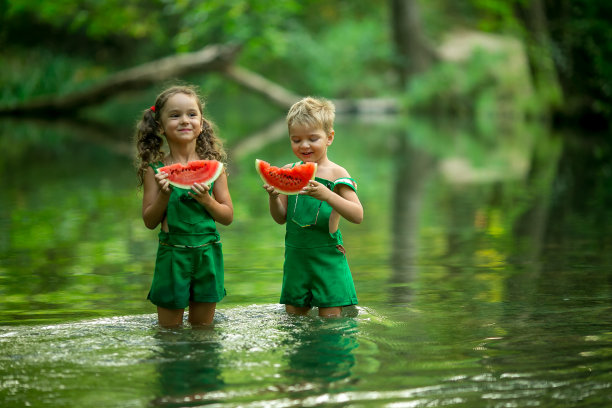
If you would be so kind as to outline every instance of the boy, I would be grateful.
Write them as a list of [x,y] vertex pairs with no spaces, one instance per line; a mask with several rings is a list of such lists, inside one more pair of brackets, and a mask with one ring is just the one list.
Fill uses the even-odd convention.
[[[341,217],[359,225],[363,218],[363,209],[356,193],[357,185],[345,169],[328,159],[327,152],[335,137],[333,126],[335,107],[330,101],[308,97],[294,104],[288,112],[287,121],[291,146],[294,154],[303,162],[317,162],[317,171],[315,177],[298,195],[281,195],[267,184],[263,186],[269,194],[270,213],[275,221],[280,224],[287,223],[285,241],[285,256],[283,280],[280,303],[285,304],[288,314],[306,315],[313,306],[319,307],[319,316],[340,316],[343,306],[358,304],[355,289],[342,244],[342,236],[338,227]],[[296,164],[289,164],[284,167],[291,167]]]

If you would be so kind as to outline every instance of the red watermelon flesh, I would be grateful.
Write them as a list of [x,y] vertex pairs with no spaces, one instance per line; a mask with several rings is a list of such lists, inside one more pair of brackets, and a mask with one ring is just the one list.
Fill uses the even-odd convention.
[[299,193],[302,188],[308,185],[309,181],[314,179],[317,167],[317,163],[309,162],[297,165],[291,168],[281,168],[273,166],[262,160],[256,159],[256,169],[265,183],[273,187],[279,193],[287,195],[294,195]]
[[187,163],[187,165],[183,165],[179,163],[166,166],[160,168],[156,171],[167,173],[170,184],[176,187],[184,189],[191,189],[194,183],[202,183],[208,185],[212,184],[219,176],[223,169],[223,164],[216,160],[195,160]]

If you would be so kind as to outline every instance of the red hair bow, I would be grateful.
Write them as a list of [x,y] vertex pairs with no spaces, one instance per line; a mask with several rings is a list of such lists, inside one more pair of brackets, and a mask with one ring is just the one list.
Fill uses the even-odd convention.
[[150,107],[150,110],[154,112],[155,112],[155,105],[154,105]]

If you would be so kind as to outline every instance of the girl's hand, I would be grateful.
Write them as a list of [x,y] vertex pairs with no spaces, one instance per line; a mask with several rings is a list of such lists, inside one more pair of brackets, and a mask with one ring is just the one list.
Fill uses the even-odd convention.
[[311,180],[308,185],[301,190],[299,194],[308,195],[313,197],[321,201],[327,201],[327,200],[332,192],[324,185],[314,180]]
[[159,187],[160,191],[161,191],[166,194],[170,194],[172,190],[172,188],[169,182],[168,178],[168,174],[164,172],[160,172],[155,174],[155,179]]
[[270,198],[275,199],[280,195],[273,187],[267,184],[264,184],[263,187],[268,193],[270,197]]
[[209,194],[210,186],[202,183],[194,183],[191,190],[188,194],[201,204],[204,205],[211,202],[213,199],[211,195]]

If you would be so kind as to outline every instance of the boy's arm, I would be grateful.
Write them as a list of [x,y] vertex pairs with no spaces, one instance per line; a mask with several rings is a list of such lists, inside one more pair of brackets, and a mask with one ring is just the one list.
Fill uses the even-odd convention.
[[[356,192],[349,186],[342,184],[337,184],[334,191],[330,190],[324,185],[312,179],[308,185],[304,188],[300,194],[307,194],[322,201],[326,201],[338,214],[350,222],[360,224],[363,219],[363,208],[358,197]],[[338,166],[332,175],[336,180],[342,178],[351,178],[346,170]]]
[[275,191],[274,188],[264,183],[263,188],[269,193],[269,203],[270,213],[275,222],[279,224],[283,224],[286,222],[287,206],[287,195],[282,195]]
[[325,201],[339,214],[344,218],[353,223],[360,224],[363,220],[363,208],[357,195],[356,192],[346,185],[338,184],[338,193],[328,190],[331,193]]
[[350,187],[340,184],[337,193],[328,189],[325,185],[313,180],[302,191],[303,194],[307,194],[322,201],[326,201],[336,212],[344,218],[353,223],[360,224],[363,219],[363,208],[356,193]]

